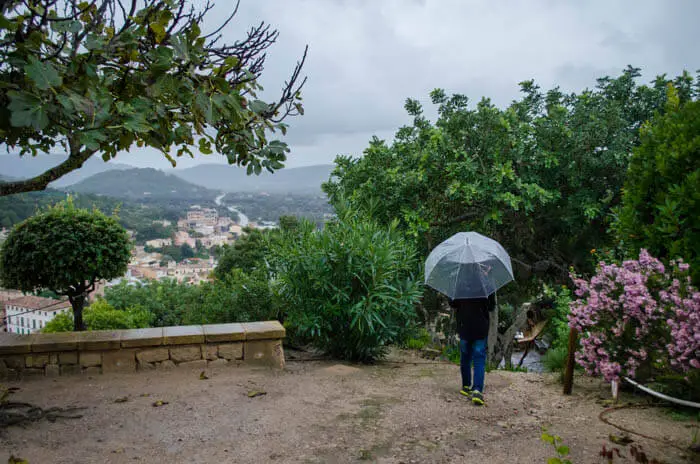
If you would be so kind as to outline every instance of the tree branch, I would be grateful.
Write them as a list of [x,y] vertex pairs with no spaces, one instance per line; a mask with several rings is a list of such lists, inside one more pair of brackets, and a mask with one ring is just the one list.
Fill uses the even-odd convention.
[[66,161],[50,169],[39,175],[32,178],[19,181],[0,183],[0,196],[4,196],[19,193],[43,190],[52,182],[66,174],[82,167],[83,163],[94,154],[94,151],[85,150],[69,157]]

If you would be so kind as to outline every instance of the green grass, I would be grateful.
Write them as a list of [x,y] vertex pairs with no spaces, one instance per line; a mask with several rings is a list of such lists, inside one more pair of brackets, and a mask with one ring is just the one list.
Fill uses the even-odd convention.
[[420,350],[428,346],[431,342],[431,337],[429,333],[426,329],[422,328],[417,330],[415,336],[409,338],[402,344],[404,348],[415,350]]

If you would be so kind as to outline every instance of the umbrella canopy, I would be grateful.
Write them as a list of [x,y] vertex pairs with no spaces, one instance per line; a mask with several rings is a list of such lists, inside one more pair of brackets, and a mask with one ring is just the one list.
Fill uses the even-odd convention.
[[461,232],[454,235],[436,247],[430,254],[426,261],[425,268],[425,284],[452,299],[487,297],[506,284],[514,279],[510,257],[502,246],[496,241],[475,232]]

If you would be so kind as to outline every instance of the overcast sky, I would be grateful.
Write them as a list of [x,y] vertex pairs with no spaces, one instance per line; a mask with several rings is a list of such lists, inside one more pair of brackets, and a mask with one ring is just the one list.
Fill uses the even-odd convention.
[[[519,81],[533,78],[544,90],[556,84],[569,91],[594,86],[596,77],[618,74],[628,63],[643,68],[645,82],[658,73],[676,74],[687,68],[694,73],[700,66],[700,28],[696,27],[700,12],[700,1],[528,0],[243,0],[238,15],[224,35],[232,40],[242,37],[250,26],[264,19],[280,31],[279,42],[271,48],[262,82],[269,97],[274,97],[308,43],[309,55],[304,71],[309,78],[303,92],[306,115],[288,120],[291,127],[287,140],[292,149],[287,166],[293,167],[331,162],[337,154],[360,155],[372,135],[390,139],[398,127],[409,122],[402,107],[407,96],[417,98],[426,103],[429,90],[438,87],[468,95],[473,102],[486,95],[499,105],[507,105],[517,94]],[[118,156],[116,161],[140,166],[169,167],[160,154],[135,149],[132,153]],[[214,20],[225,16],[234,0],[216,0],[217,8],[210,17]],[[214,155],[200,158],[198,162],[217,161]],[[183,161],[178,167],[193,164]]]

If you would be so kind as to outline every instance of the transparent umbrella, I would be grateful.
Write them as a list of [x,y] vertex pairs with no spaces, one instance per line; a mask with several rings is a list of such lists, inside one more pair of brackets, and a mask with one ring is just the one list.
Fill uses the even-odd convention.
[[452,299],[487,297],[509,282],[514,279],[510,257],[502,246],[496,241],[475,232],[461,232],[454,235],[436,247],[430,254],[425,263],[425,284]]

